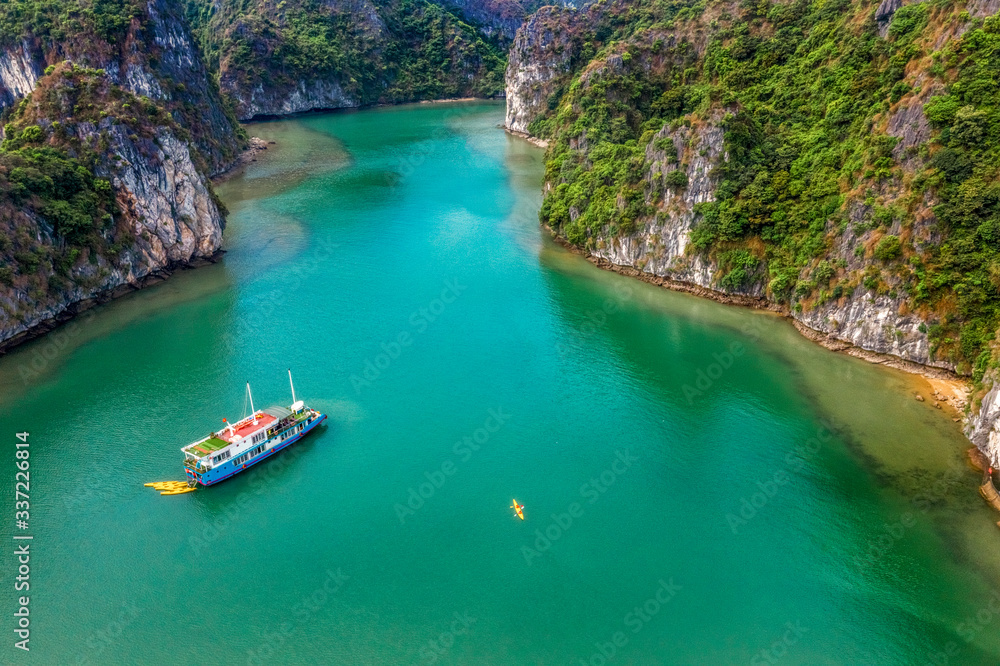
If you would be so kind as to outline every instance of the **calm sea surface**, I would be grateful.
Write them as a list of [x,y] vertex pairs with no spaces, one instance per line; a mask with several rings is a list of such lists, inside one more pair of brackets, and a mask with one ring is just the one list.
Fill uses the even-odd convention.
[[[3,663],[378,664],[997,664],[1000,654],[1000,602],[991,603],[1000,571],[996,518],[975,495],[976,478],[963,464],[965,441],[948,415],[912,398],[915,379],[815,347],[779,318],[670,292],[596,269],[548,240],[537,225],[543,152],[500,131],[501,105],[477,104],[415,106],[313,116],[255,125],[252,133],[277,143],[243,174],[218,188],[231,212],[224,260],[98,309],[69,327],[0,358],[0,458],[4,546],[0,563]],[[328,426],[257,471],[191,494],[163,498],[142,483],[183,478],[180,447],[240,415],[249,378],[257,408],[291,402],[285,369],[293,369],[298,396],[329,415]],[[31,653],[14,650],[14,433],[31,432]],[[526,506],[523,523],[509,508],[514,497]]]

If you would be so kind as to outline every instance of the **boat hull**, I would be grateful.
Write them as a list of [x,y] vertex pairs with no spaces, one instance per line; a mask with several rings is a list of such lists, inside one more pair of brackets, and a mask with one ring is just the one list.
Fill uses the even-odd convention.
[[240,465],[235,465],[229,461],[205,472],[197,473],[189,468],[185,468],[185,472],[189,480],[193,480],[199,485],[210,486],[219,483],[249,469],[255,465],[269,458],[275,454],[299,441],[311,432],[326,419],[326,414],[321,414],[316,419],[305,425],[304,429],[263,452],[257,456]]

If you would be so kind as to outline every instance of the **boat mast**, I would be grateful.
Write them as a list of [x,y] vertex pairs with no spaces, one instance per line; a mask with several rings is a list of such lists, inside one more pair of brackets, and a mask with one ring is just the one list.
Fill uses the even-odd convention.
[[290,369],[289,367],[288,372],[291,389],[292,397],[293,399],[292,404],[296,403],[296,398],[294,388],[294,386]]
[[255,424],[257,423],[256,414],[252,399],[252,393],[250,389],[250,385],[248,380],[247,385],[247,390],[250,402],[251,410],[252,411],[253,423]]

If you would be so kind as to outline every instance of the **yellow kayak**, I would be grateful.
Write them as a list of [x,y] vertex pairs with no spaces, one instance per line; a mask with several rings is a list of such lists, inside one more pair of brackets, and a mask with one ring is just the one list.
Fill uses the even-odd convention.
[[151,487],[157,490],[161,491],[161,495],[168,495],[181,494],[193,491],[195,487],[189,487],[187,481],[169,481],[165,482],[153,482],[144,484],[145,487]]
[[511,508],[515,509],[517,515],[523,522],[524,518],[523,511],[524,505],[518,505],[516,499],[514,499]]
[[164,491],[159,494],[163,495],[175,495],[182,494],[195,491],[197,488],[190,487],[186,487],[186,488],[174,490],[170,490]]

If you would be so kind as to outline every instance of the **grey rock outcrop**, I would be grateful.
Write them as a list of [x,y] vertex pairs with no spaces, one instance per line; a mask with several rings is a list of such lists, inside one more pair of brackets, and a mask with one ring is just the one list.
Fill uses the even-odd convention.
[[875,18],[880,36],[884,38],[888,35],[889,27],[893,16],[897,10],[903,6],[903,0],[882,0],[875,13]]
[[895,160],[902,162],[908,157],[907,151],[912,148],[916,148],[928,140],[930,133],[930,127],[923,110],[923,103],[911,98],[909,105],[898,108],[889,118],[886,134],[901,139],[893,149],[892,153]]
[[10,105],[31,93],[34,89],[38,79],[42,72],[38,60],[27,41],[23,41],[19,44],[5,50],[0,48],[0,110]]
[[50,43],[38,38],[25,39],[16,44],[0,45],[0,112],[32,92],[46,66],[69,60],[87,67],[104,70],[109,80],[139,97],[148,97],[169,108],[178,122],[191,132],[193,141],[206,161],[211,174],[220,173],[230,167],[242,148],[234,123],[226,115],[217,87],[209,76],[183,16],[183,7],[175,0],[148,0],[145,4],[145,21],[133,21],[126,39],[120,44],[110,45],[81,37]]
[[971,16],[978,18],[992,16],[1000,11],[1000,0],[970,0],[966,7]]
[[558,32],[563,24],[556,19],[563,10],[553,7],[545,7],[534,14],[519,30],[511,48],[505,77],[507,106],[505,127],[513,132],[527,133],[529,124],[547,108],[548,101],[559,85],[570,73],[570,65],[575,53],[574,42]]
[[163,127],[153,139],[130,138],[121,125],[106,128],[122,167],[105,172],[110,179],[134,226],[136,241],[130,252],[132,273],[138,273],[165,268],[172,264],[187,263],[194,259],[212,256],[221,246],[224,221],[212,197],[207,179],[195,166],[187,144]]
[[995,369],[988,372],[983,381],[985,385],[992,386],[984,395],[977,409],[973,409],[966,422],[965,435],[984,453],[995,468],[1000,468],[1000,373]]
[[923,365],[954,370],[953,364],[931,358],[925,322],[914,313],[901,314],[904,298],[875,293],[859,286],[851,295],[832,300],[823,305],[791,313],[794,318],[811,329],[825,334],[829,337],[865,350],[897,357]]
[[258,117],[286,115],[320,109],[356,108],[360,105],[360,101],[345,94],[339,82],[335,80],[314,79],[310,81],[299,81],[291,90],[266,89],[260,83],[248,94],[242,92],[235,86],[229,86],[230,93],[236,102],[238,117],[242,120],[248,120]]
[[[150,280],[164,275],[173,268],[212,258],[221,247],[224,220],[213,199],[207,179],[195,166],[189,146],[168,129],[162,127],[153,138],[135,137],[122,126],[104,120],[98,127],[82,123],[76,127],[76,134],[82,141],[90,141],[102,131],[110,141],[111,151],[120,158],[115,166],[106,165],[98,169],[98,174],[109,179],[113,185],[118,203],[136,241],[113,260],[102,256],[77,264],[68,275],[70,286],[41,300],[20,289],[0,289],[0,352],[42,332],[90,304],[143,286]],[[43,220],[31,219],[21,223],[32,227],[39,240],[49,243],[53,241],[51,230]],[[8,311],[18,313],[16,317],[3,315]]]
[[[651,192],[662,192],[663,199],[658,205],[660,213],[646,222],[634,233],[619,237],[598,238],[593,254],[616,265],[633,266],[653,275],[714,289],[717,272],[715,265],[699,254],[689,252],[689,233],[700,217],[693,211],[696,204],[714,201],[717,179],[712,173],[719,160],[723,159],[723,129],[713,122],[694,129],[683,126],[671,132],[665,125],[647,148],[646,158],[651,166],[645,178]],[[668,174],[679,169],[686,173],[688,185],[680,189],[672,188],[667,184]],[[658,139],[670,138],[675,148],[670,154],[655,148]],[[754,286],[745,293],[756,296],[762,295],[762,287]]]

